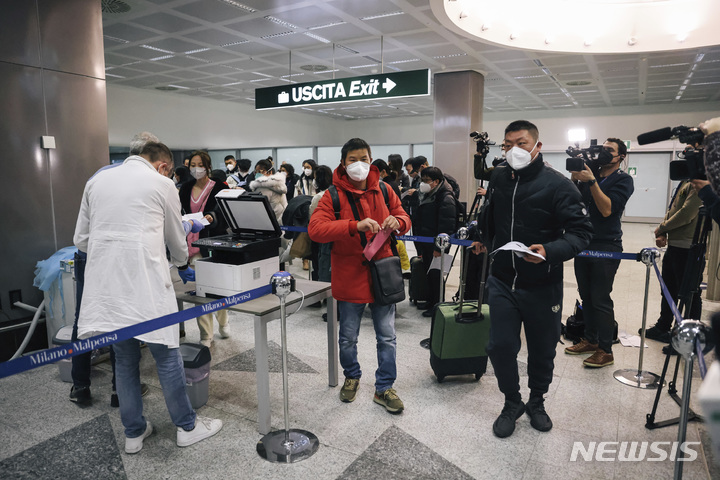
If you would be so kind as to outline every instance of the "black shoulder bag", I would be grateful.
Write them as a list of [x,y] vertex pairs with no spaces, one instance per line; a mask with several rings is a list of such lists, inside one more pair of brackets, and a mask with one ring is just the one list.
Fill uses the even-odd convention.
[[[384,306],[398,303],[405,299],[405,288],[400,260],[397,250],[395,236],[391,233],[391,248],[394,256],[368,261],[371,274],[372,286],[375,303]],[[333,185],[329,188],[333,203],[335,214],[338,219],[340,210],[339,198]],[[356,220],[360,222],[359,213],[354,198],[350,192],[346,192],[351,209]],[[380,181],[380,188],[389,211],[389,204],[386,186]],[[363,249],[368,244],[364,232],[358,232]]]

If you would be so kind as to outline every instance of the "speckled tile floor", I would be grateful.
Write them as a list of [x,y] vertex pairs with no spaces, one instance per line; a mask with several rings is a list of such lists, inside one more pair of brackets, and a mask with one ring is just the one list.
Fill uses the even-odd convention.
[[[573,442],[665,441],[671,442],[677,439],[677,427],[646,430],[645,417],[652,409],[655,392],[624,386],[612,377],[616,369],[637,367],[638,349],[615,346],[615,366],[597,370],[583,369],[580,357],[564,355],[562,344],[558,344],[554,378],[545,403],[555,427],[545,434],[532,429],[526,416],[519,418],[515,433],[507,439],[494,438],[491,427],[503,404],[491,367],[478,383],[471,377],[450,377],[439,385],[429,365],[428,352],[418,342],[429,335],[430,322],[405,300],[397,309],[398,375],[396,387],[407,408],[402,415],[390,415],[372,401],[372,378],[377,362],[371,321],[363,322],[358,345],[360,362],[366,371],[355,403],[345,404],[338,400],[339,387],[327,386],[327,337],[320,309],[307,307],[288,318],[290,426],[314,432],[321,444],[315,456],[295,464],[273,464],[257,456],[257,410],[253,326],[251,316],[230,312],[231,339],[215,339],[208,403],[199,409],[200,414],[223,419],[224,429],[217,435],[186,449],[176,448],[174,427],[170,421],[150,354],[144,351],[140,374],[151,390],[144,400],[146,415],[157,428],[138,455],[124,454],[124,436],[117,409],[110,408],[110,365],[104,362],[94,367],[92,381],[93,405],[82,410],[68,400],[70,385],[60,381],[57,366],[52,365],[0,380],[0,478],[124,478],[135,479],[200,478],[276,479],[396,478],[445,479],[672,478],[673,462],[663,462],[571,461]],[[613,296],[620,329],[634,333],[642,323],[645,265],[623,260],[617,275]],[[701,443],[696,460],[684,463],[684,479],[720,478],[720,471],[710,456],[708,432],[700,422],[689,423],[686,440]],[[283,429],[282,377],[280,373],[280,323],[269,324],[272,426]],[[635,252],[652,245],[652,224],[625,224],[625,252]],[[660,374],[664,359],[659,342],[650,341],[645,353],[644,369]],[[576,297],[576,286],[571,261],[565,267],[564,319],[570,312]],[[663,390],[656,419],[662,420],[679,415],[679,408]],[[652,274],[647,323],[653,324],[659,311],[659,287]],[[186,341],[198,342],[198,329],[188,321]],[[297,276],[307,276],[297,261],[288,269]],[[456,291],[457,268],[453,270],[447,292]],[[706,313],[720,309],[716,302],[705,302]],[[522,393],[527,396],[526,373],[521,369]],[[693,392],[701,384],[696,371]],[[519,359],[524,363],[527,353],[523,347]],[[690,406],[700,411],[694,395]]]

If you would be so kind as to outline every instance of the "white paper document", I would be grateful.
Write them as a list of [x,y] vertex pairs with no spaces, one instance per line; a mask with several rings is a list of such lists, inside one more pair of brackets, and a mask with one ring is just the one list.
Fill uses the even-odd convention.
[[182,216],[182,220],[187,221],[194,220],[198,221],[203,225],[207,226],[210,222],[207,221],[204,216],[202,212],[198,212],[198,213],[187,214]]
[[[444,260],[444,269],[443,273],[448,274],[451,268],[453,256],[445,253],[444,255],[445,259]],[[441,263],[441,257],[433,257],[428,271],[435,269],[440,269]]]
[[[618,336],[621,344],[626,347],[640,347],[640,342],[641,338],[637,335],[630,334],[620,329]],[[647,342],[644,346],[648,348]]]
[[511,241],[504,245],[493,251],[490,255],[492,255],[502,250],[507,250],[514,251],[517,256],[522,258],[526,254],[540,258],[545,260],[545,257],[529,249],[528,247],[521,243],[516,241]]

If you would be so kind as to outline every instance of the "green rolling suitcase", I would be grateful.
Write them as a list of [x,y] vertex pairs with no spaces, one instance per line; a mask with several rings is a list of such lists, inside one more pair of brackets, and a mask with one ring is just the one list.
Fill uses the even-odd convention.
[[488,359],[486,349],[489,338],[490,326],[489,306],[484,303],[478,315],[478,301],[469,301],[462,303],[462,315],[459,314],[461,304],[452,302],[439,304],[435,310],[431,328],[430,345],[430,363],[438,382],[442,382],[447,375],[455,375],[474,374],[477,381],[485,373]]

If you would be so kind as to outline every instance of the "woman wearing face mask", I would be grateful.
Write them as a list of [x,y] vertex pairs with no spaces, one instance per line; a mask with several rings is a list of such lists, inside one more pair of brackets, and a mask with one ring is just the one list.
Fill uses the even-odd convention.
[[[222,235],[226,233],[226,226],[223,218],[217,206],[215,195],[220,191],[229,187],[225,184],[211,180],[208,175],[212,170],[210,155],[203,151],[195,151],[191,156],[189,167],[193,180],[186,183],[181,187],[179,193],[183,214],[203,212],[205,219],[211,223],[198,233],[189,233],[187,239],[190,258],[189,262],[193,267],[196,260],[208,256],[209,252],[192,246],[193,242],[200,238]],[[211,347],[213,340],[213,326],[212,313],[197,318],[202,344]],[[216,312],[221,338],[229,338],[227,327],[228,322],[227,309]]]
[[309,159],[304,161],[302,165],[303,171],[295,187],[296,195],[315,195],[317,191],[313,183],[314,177],[314,171],[317,167],[316,161]]
[[272,167],[271,163],[267,160],[261,160],[256,163],[255,178],[250,184],[250,189],[254,192],[259,192],[268,197],[271,206],[276,216],[278,223],[282,224],[282,216],[283,212],[287,206],[287,200],[286,196],[287,188],[285,183],[286,177],[286,173],[282,171],[272,174],[268,173]]

